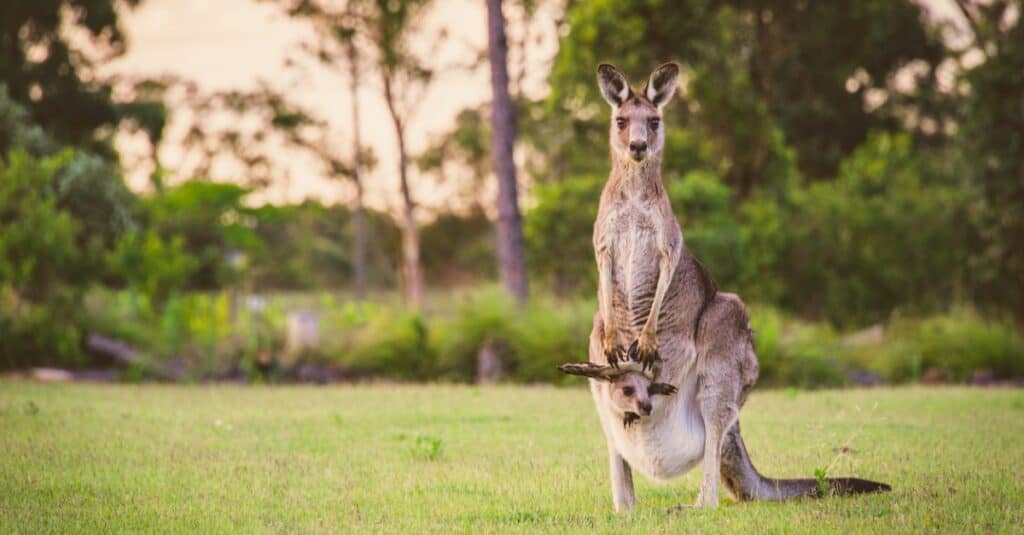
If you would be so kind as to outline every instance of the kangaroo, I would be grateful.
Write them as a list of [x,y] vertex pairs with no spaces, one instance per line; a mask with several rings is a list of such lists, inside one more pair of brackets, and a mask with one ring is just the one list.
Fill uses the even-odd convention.
[[[655,481],[679,477],[702,463],[704,472],[696,507],[717,507],[720,482],[737,500],[770,500],[823,495],[817,479],[770,479],[759,474],[751,462],[739,432],[738,414],[759,374],[747,309],[737,295],[719,292],[709,274],[687,249],[663,184],[660,171],[664,142],[661,111],[675,93],[680,68],[672,62],[656,68],[640,92],[634,90],[620,71],[608,64],[599,65],[597,77],[601,94],[613,109],[610,130],[611,173],[602,193],[593,238],[598,271],[598,305],[589,342],[589,363],[562,365],[563,372],[589,377],[591,390],[608,446],[614,507],[618,511],[631,509],[635,502],[632,475],[633,468]],[[855,478],[827,479],[828,493],[849,494],[892,490],[888,485]]]

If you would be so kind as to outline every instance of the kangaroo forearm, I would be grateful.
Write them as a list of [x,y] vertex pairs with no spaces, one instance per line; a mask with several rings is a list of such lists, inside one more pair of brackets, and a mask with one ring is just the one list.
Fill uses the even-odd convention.
[[612,276],[612,267],[611,256],[606,252],[602,252],[599,257],[599,281],[600,309],[602,318],[604,325],[604,334],[606,338],[612,336],[615,331],[614,316],[612,312],[613,301]]
[[671,284],[675,268],[678,262],[675,255],[669,253],[662,256],[659,268],[659,275],[654,296],[649,314],[644,326],[644,331],[652,335],[656,334],[657,330],[657,323],[667,290]]

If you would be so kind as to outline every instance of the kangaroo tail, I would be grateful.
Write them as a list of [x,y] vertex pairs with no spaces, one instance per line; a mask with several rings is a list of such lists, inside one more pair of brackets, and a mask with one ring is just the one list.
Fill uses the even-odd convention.
[[827,478],[821,486],[818,480],[813,478],[799,479],[775,479],[762,476],[753,466],[740,434],[738,421],[726,435],[723,445],[721,464],[722,481],[728,490],[739,500],[781,500],[800,497],[821,497],[827,495],[848,495],[891,491],[891,487],[887,484],[857,478]]

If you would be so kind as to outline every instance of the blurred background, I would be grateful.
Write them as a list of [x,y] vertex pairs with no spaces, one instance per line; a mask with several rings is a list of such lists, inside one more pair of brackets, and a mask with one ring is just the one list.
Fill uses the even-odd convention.
[[608,110],[594,83],[597,63],[614,62],[639,86],[656,64],[674,59],[683,66],[682,86],[667,110],[664,180],[689,248],[710,270],[721,289],[738,293],[751,306],[763,385],[805,387],[920,382],[1019,383],[1024,377],[1024,30],[1021,0],[664,1],[487,0],[5,0],[0,8],[0,371],[48,379],[317,382],[379,380],[563,382],[554,365],[584,359],[597,288],[590,233],[608,166]]

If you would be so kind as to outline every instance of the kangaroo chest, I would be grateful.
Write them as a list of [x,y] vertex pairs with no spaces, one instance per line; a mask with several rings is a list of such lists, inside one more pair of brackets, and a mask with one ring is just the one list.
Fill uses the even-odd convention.
[[652,303],[658,281],[661,245],[665,240],[663,234],[670,226],[653,200],[632,199],[626,198],[615,202],[606,207],[606,215],[600,221],[596,230],[601,239],[597,246],[606,248],[611,254],[613,287],[616,301],[614,308],[620,316],[620,325],[636,329],[642,327]]

